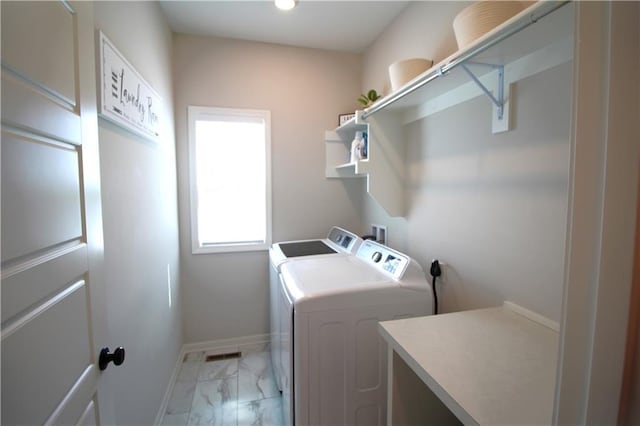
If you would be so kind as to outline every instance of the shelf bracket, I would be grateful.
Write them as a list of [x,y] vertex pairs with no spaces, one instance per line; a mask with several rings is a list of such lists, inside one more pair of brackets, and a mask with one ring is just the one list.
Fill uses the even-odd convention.
[[467,62],[472,65],[478,65],[497,69],[498,85],[498,89],[497,98],[492,94],[473,72],[469,69],[467,65],[463,63],[461,66],[468,75],[491,100],[496,106],[498,110],[497,113],[498,119],[502,119],[504,115],[504,66],[500,65],[496,65],[473,62]]
[[[467,63],[461,63],[460,65],[472,80],[492,102],[495,106],[495,115],[493,119],[493,132],[496,133],[509,130],[508,103],[505,98],[504,66],[500,65],[488,64],[468,61]],[[495,95],[490,91],[470,69],[468,65],[488,67],[497,70],[497,94]]]

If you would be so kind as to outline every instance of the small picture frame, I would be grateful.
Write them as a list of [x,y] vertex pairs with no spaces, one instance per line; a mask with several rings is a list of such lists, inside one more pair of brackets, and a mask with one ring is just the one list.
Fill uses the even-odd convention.
[[345,123],[351,119],[355,117],[355,113],[349,113],[347,114],[339,114],[339,116],[338,125],[341,126]]

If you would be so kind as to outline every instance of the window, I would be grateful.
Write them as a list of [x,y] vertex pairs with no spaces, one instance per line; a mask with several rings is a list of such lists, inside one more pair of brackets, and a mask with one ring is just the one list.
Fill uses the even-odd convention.
[[267,249],[271,242],[271,181],[270,158],[270,111],[200,107],[189,106],[188,111],[188,131],[190,168],[192,253],[208,253],[226,251],[247,251]]

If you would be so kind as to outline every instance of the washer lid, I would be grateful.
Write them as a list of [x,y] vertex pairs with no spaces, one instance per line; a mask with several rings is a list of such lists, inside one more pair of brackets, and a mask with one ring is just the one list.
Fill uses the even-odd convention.
[[289,293],[295,301],[297,300],[346,293],[358,292],[366,290],[388,288],[396,288],[400,285],[390,277],[370,266],[361,260],[353,256],[331,256],[324,258],[320,261],[316,259],[306,259],[284,264],[281,271]]
[[327,238],[323,239],[315,239],[290,241],[275,243],[270,247],[269,252],[271,265],[278,270],[284,262],[294,259],[303,259],[306,257],[322,257],[351,254],[355,254],[362,243],[362,239],[350,232],[334,225],[331,229]]
[[279,243],[280,249],[287,258],[304,256],[336,253],[336,251],[320,240],[311,240],[309,241],[289,242]]

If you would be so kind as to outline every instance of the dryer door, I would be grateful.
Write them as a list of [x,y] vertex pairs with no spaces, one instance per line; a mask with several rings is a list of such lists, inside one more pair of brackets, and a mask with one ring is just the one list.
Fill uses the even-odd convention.
[[293,409],[294,405],[293,396],[294,381],[293,370],[293,318],[294,306],[286,291],[286,286],[280,274],[279,301],[279,311],[280,315],[279,326],[279,346],[280,364],[279,368],[280,372],[280,382],[282,386],[282,396],[284,425],[287,426],[294,424],[294,414]]

